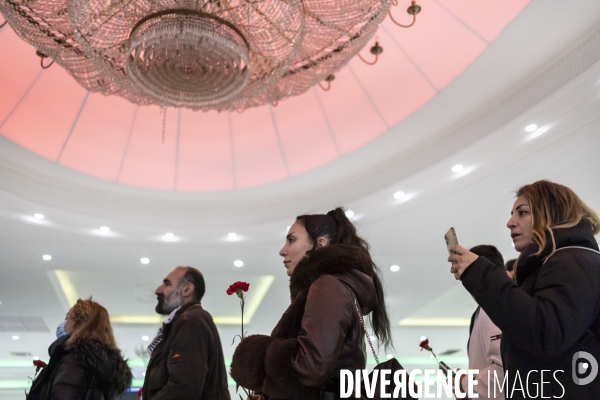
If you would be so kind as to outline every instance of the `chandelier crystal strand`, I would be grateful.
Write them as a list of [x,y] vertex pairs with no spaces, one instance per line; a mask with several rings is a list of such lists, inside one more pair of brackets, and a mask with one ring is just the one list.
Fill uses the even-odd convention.
[[243,110],[247,108],[276,102],[290,96],[301,94],[341,68],[371,39],[390,7],[389,0],[98,0],[1,0],[0,11],[18,35],[64,68],[88,91],[121,96],[140,106],[154,104],[167,107],[184,107],[196,110]]
[[209,106],[229,101],[247,86],[250,74],[249,63],[249,46],[237,29],[225,21],[210,15],[185,11],[177,12],[170,11],[151,15],[135,27],[130,38],[126,58],[128,75],[134,82],[151,96],[162,100],[166,104],[177,107],[188,107]]

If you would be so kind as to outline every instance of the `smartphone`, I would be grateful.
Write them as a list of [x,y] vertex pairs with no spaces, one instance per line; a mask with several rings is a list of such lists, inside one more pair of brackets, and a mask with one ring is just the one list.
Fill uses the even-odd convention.
[[442,361],[440,361],[439,364],[439,369],[443,371],[443,372],[446,377],[447,377],[449,373],[453,380],[455,374],[449,366]]
[[458,241],[456,236],[456,232],[452,226],[445,235],[445,240],[446,242],[449,255],[453,255],[450,249],[453,246],[458,245]]

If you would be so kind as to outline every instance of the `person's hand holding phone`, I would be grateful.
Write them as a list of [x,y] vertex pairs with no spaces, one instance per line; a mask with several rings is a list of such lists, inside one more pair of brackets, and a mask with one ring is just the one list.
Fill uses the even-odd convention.
[[450,270],[450,272],[454,274],[456,280],[459,280],[466,268],[474,262],[479,256],[473,253],[459,245],[454,245],[449,248],[450,252],[450,256],[448,257],[448,261],[452,263]]

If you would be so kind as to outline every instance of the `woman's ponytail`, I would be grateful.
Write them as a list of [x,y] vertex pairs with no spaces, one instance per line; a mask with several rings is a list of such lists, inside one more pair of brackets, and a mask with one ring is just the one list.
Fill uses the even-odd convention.
[[[343,208],[339,207],[330,211],[326,214],[311,214],[298,216],[297,220],[303,224],[315,249],[318,237],[326,237],[330,245],[339,244],[344,244],[360,248],[370,257],[370,247],[367,241],[358,236],[355,225],[348,218]],[[371,322],[374,334],[385,348],[393,347],[392,343],[390,323],[386,307],[384,290],[380,276],[380,270],[371,260],[371,267],[370,271],[365,271],[373,280],[374,285],[378,302],[372,313]]]

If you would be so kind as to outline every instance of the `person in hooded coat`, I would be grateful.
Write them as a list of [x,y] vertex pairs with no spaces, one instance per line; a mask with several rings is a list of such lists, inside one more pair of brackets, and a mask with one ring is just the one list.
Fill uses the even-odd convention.
[[27,396],[27,400],[113,400],[130,386],[132,379],[131,371],[116,345],[109,319],[106,309],[90,299],[80,300],[68,311],[66,318],[57,329],[58,338],[49,348],[49,364],[39,372]]
[[519,188],[508,225],[515,249],[520,252],[515,269],[516,283],[511,280],[501,268],[459,246],[454,246],[449,261],[453,262],[451,272],[475,298],[491,319],[503,332],[501,348],[506,378],[506,399],[557,398],[568,400],[600,400],[600,378],[598,368],[600,357],[600,254],[594,235],[600,233],[600,218],[568,187],[544,180]]
[[231,375],[238,384],[261,394],[254,397],[271,400],[316,400],[322,398],[339,398],[339,370],[344,369],[364,369],[366,365],[364,331],[357,308],[362,316],[371,315],[373,332],[383,346],[389,346],[391,336],[384,295],[377,268],[370,257],[367,243],[356,234],[356,229],[346,216],[342,208],[338,208],[326,214],[306,215],[299,216],[288,232],[286,243],[280,252],[290,280],[291,303],[270,335],[252,335],[243,339],[234,352],[231,365]]

